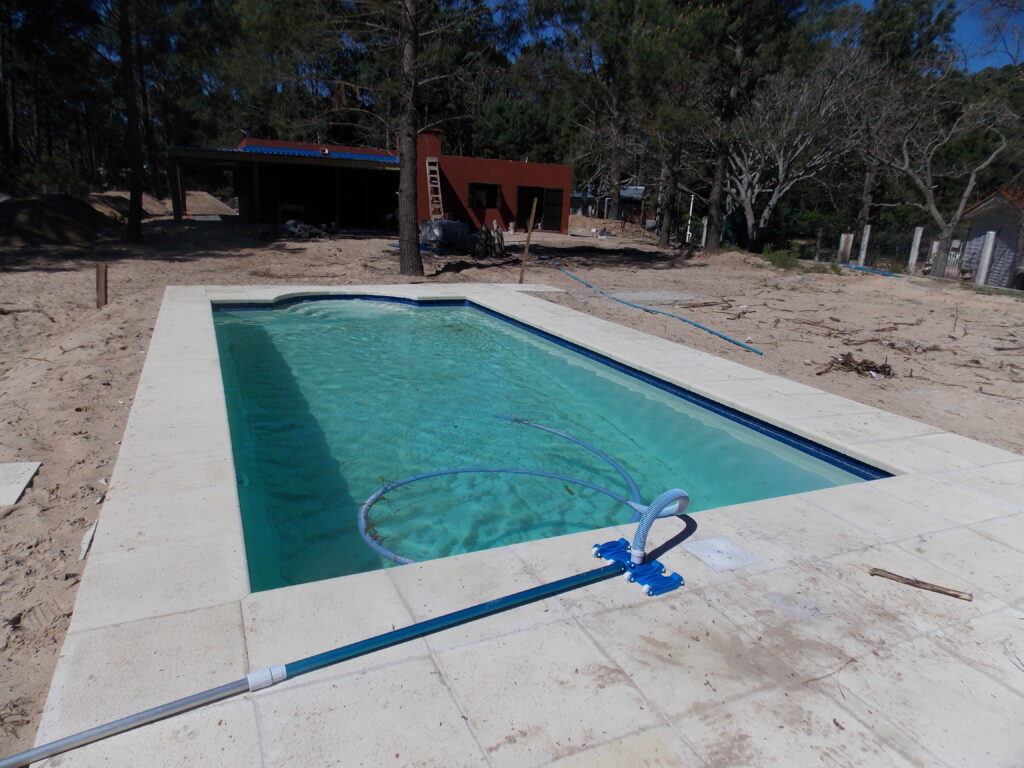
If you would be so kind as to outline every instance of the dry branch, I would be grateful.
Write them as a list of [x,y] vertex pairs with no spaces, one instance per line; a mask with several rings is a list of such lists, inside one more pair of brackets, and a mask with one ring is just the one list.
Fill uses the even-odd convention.
[[912,578],[902,576],[882,569],[874,568],[870,568],[869,573],[874,576],[878,576],[892,580],[909,586],[934,592],[967,601],[973,601],[973,594],[937,585]]
[[7,309],[0,307],[0,315],[9,315],[19,313],[37,312],[43,315],[53,323],[57,322],[53,317],[43,310],[34,308],[19,308]]
[[816,373],[816,375],[822,375],[833,370],[851,371],[855,372],[860,376],[866,376],[871,375],[877,377],[891,378],[895,375],[890,365],[886,362],[879,364],[869,359],[856,360],[851,353],[847,352],[830,360],[826,367]]

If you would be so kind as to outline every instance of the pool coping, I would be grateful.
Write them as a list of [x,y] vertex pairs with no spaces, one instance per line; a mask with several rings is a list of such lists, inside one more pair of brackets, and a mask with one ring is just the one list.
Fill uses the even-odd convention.
[[[844,558],[870,556],[910,564],[959,582],[941,542],[954,535],[997,553],[994,561],[1024,564],[1024,495],[1019,489],[1024,457],[569,309],[528,294],[548,287],[483,284],[416,284],[412,285],[168,287],[163,302],[37,738],[37,744],[127,713],[384,630],[594,566],[589,544],[620,529],[570,536],[250,595],[210,303],[259,302],[310,294],[361,294],[423,300],[467,300],[894,474],[856,493],[848,486],[699,513],[699,537],[723,535],[757,555],[759,564],[733,572],[714,572],[680,547],[665,562],[684,573],[704,612],[730,622],[748,643],[763,620],[753,607],[721,600],[743,582],[783,592],[798,574],[851,601]],[[601,631],[597,616],[612,623],[629,612],[664,612],[617,583],[585,589],[587,600],[571,596],[446,636],[387,651],[377,657],[218,705],[218,718],[196,712],[70,754],[67,765],[158,755],[235,765],[324,762],[349,752],[327,729],[309,742],[298,737],[294,720],[314,716],[328,723],[338,682],[404,691],[423,703],[409,721],[403,750],[410,760],[500,765],[543,764],[575,755],[615,754],[622,744],[647,743],[697,763],[714,759],[714,739],[729,732],[725,723],[710,728],[700,717],[730,704],[678,713],[627,679],[636,660]],[[549,713],[550,728],[504,740],[499,723],[532,716],[472,691],[455,659],[472,660],[473,675],[489,670],[485,648],[524,654],[553,640],[581,642],[613,679],[610,687],[646,714],[617,715],[615,728],[573,743],[573,723]],[[930,625],[879,612],[879,623],[908,647],[921,642],[952,671],[1019,704],[1022,691],[1009,688],[983,662],[936,636],[960,619],[992,622],[1019,614],[1024,595],[998,577],[1000,572],[965,579],[978,596],[966,615],[928,602]],[[873,747],[863,765],[883,754],[943,765],[923,734],[870,736],[872,718],[811,678],[829,655],[783,658],[787,672],[804,681],[798,695],[841,708],[857,727],[859,744]],[[852,656],[886,650],[886,643],[828,635],[822,640]],[[756,684],[736,701],[786,691],[785,677],[768,685],[751,673]],[[366,750],[385,748],[380,722],[370,719],[361,732]],[[587,676],[568,686],[574,695],[606,698]],[[444,747],[418,718],[434,713],[444,725]],[[99,705],[88,692],[95,680],[108,681],[110,705]],[[551,694],[549,683],[531,678],[528,688],[541,702]],[[495,686],[509,674],[492,661]],[[195,735],[186,747],[177,735],[184,727]],[[338,613],[362,619],[358,626],[337,620]],[[237,749],[229,759],[222,754],[226,738]],[[875,599],[861,608],[880,612]]]

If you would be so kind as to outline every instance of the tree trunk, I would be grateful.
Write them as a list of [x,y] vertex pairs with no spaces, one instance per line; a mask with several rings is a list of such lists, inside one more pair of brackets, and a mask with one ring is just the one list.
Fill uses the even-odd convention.
[[619,219],[621,208],[621,183],[622,177],[621,164],[618,155],[614,153],[609,170],[609,200],[605,215],[607,219]]
[[719,148],[712,185],[708,198],[708,226],[705,246],[707,251],[712,252],[719,251],[724,220],[723,207],[723,200],[725,176],[728,157],[727,147],[723,143]]
[[18,130],[17,83],[14,72],[15,54],[12,16],[9,3],[4,3],[3,26],[0,30],[3,40],[3,49],[4,89],[2,95],[4,102],[3,112],[5,121],[3,132],[4,161],[12,172],[17,165],[20,151]]
[[141,227],[142,216],[143,166],[142,140],[139,122],[138,96],[134,58],[135,0],[120,0],[118,11],[118,25],[121,62],[121,75],[126,122],[126,146],[129,162],[129,187],[130,197],[126,228],[126,239],[131,242],[140,242],[142,238]]
[[400,271],[402,275],[422,276],[424,272],[419,247],[419,236],[417,214],[417,177],[418,161],[416,147],[418,116],[417,109],[418,5],[419,0],[403,0],[400,36],[402,55],[402,95],[403,103],[399,127],[400,172],[399,189],[399,239]]
[[674,223],[674,216],[678,195],[676,174],[673,169],[674,163],[668,161],[663,168],[663,176],[664,190],[662,206],[659,218],[659,236],[658,245],[662,248],[668,248],[671,244],[671,236]]
[[142,53],[142,46],[140,36],[136,29],[135,40],[135,61],[137,76],[138,89],[140,96],[143,139],[149,168],[148,188],[151,194],[162,194],[166,185],[157,182],[161,173],[160,169],[162,164],[158,162],[156,145],[149,94],[145,72],[145,63]]
[[747,250],[756,253],[761,253],[761,231],[758,224],[758,220],[756,216],[750,201],[745,200],[743,205],[746,228],[746,246]]
[[9,89],[11,85],[9,75],[10,59],[12,55],[10,37],[10,28],[11,24],[9,4],[5,2],[0,7],[0,173],[6,179],[11,180],[13,168],[13,153],[11,143],[11,133],[9,121]]

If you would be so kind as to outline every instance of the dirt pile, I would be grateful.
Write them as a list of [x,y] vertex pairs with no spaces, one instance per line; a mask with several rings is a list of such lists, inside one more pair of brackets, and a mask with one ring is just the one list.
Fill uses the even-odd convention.
[[101,232],[118,224],[115,220],[94,209],[88,202],[70,195],[42,195],[32,197],[8,199],[0,203],[0,247],[15,247],[25,245],[85,245],[95,241]]
[[569,230],[571,234],[596,237],[604,230],[608,237],[638,240],[643,242],[656,243],[658,238],[656,233],[648,231],[638,224],[614,219],[605,219],[574,214],[569,216]]
[[[93,208],[110,218],[123,223],[127,220],[130,198],[128,192],[123,190],[110,190],[91,194],[86,198]],[[142,202],[144,218],[171,215],[170,204],[144,193]]]
[[186,194],[186,208],[189,215],[236,215],[238,212],[208,192],[189,190]]

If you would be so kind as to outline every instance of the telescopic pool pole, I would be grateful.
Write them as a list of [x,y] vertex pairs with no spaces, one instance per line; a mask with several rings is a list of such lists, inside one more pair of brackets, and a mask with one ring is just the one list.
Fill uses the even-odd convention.
[[[52,757],[133,729],[239,695],[275,685],[283,681],[381,650],[612,578],[630,570],[627,562],[615,561],[608,565],[402,628],[283,665],[253,671],[247,677],[133,714],[0,760],[0,768],[22,768],[33,762]],[[685,524],[684,529],[660,546],[646,555],[644,562],[649,563],[693,534],[698,526],[688,515],[677,515]]]

